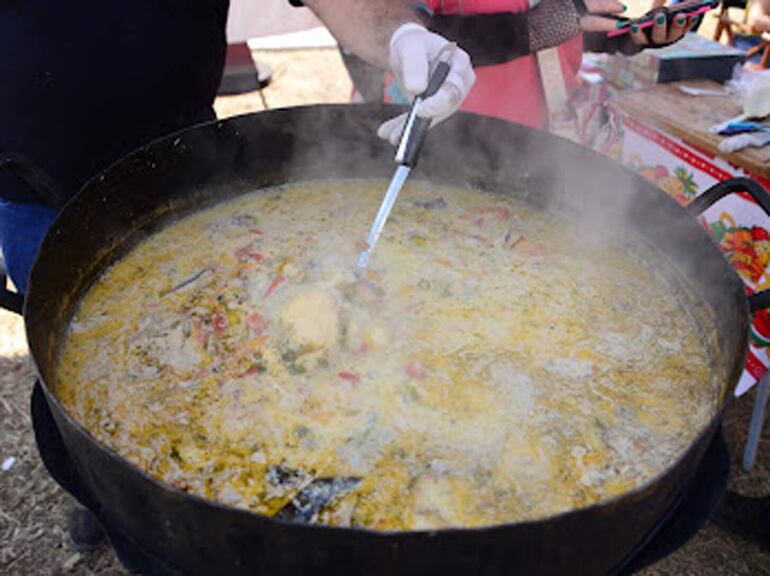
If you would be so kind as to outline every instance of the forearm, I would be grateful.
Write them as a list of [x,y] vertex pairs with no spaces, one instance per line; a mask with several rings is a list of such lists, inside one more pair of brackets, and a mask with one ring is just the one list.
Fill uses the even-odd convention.
[[[319,16],[342,45],[371,64],[391,71],[405,95],[413,96],[423,93],[429,83],[432,68],[441,60],[450,66],[445,80],[436,93],[424,100],[418,110],[420,116],[431,120],[434,125],[455,113],[467,96],[476,80],[468,54],[463,49],[445,50],[449,45],[448,39],[427,30],[409,0],[303,0],[305,4]],[[380,137],[396,144],[400,138],[404,128],[406,113],[384,123],[377,132]],[[303,4],[302,0],[288,0],[294,5]]]
[[636,54],[646,47],[635,43],[629,34],[617,36],[611,38],[607,37],[606,33],[596,32],[589,32],[584,34],[584,50],[588,52],[608,53],[609,54],[619,53],[629,56]]
[[474,66],[487,66],[501,64],[530,53],[528,29],[528,16],[527,12],[515,13],[506,12],[468,16],[452,15],[435,15],[428,22],[429,29],[457,43],[469,53]]
[[519,13],[503,12],[468,16],[458,15],[436,15],[430,19],[429,26],[432,30],[456,42],[468,51],[475,66],[482,66],[500,64],[543,49],[559,45],[580,32],[580,14],[573,0],[542,0],[535,8]]
[[409,22],[419,22],[419,18],[408,0],[304,0],[304,5],[311,8],[343,46],[371,64],[384,69],[389,68],[389,42],[394,31],[402,24]]

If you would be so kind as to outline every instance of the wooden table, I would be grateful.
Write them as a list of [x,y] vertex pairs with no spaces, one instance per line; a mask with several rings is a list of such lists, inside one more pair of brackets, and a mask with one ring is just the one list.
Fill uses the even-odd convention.
[[689,96],[678,89],[679,84],[714,90],[721,90],[722,86],[711,81],[700,80],[670,83],[659,85],[647,89],[622,91],[618,96],[618,104],[622,112],[653,127],[663,130],[702,150],[721,158],[762,178],[770,179],[770,146],[762,148],[747,148],[733,154],[726,154],[719,151],[718,146],[723,137],[708,132],[709,127],[741,114],[741,107],[734,96]]

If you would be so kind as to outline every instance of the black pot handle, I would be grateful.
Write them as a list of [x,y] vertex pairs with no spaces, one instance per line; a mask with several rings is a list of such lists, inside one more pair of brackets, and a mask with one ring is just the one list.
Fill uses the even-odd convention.
[[[685,208],[693,217],[697,218],[707,209],[726,196],[734,193],[747,192],[770,217],[770,195],[759,183],[752,179],[743,177],[737,177],[716,184],[704,192]],[[765,309],[770,308],[770,290],[764,290],[753,294],[748,297],[749,306],[752,313]]]
[[56,190],[58,190],[51,179],[45,172],[23,157],[15,153],[0,152],[0,170],[7,170],[11,172],[29,186],[35,193],[38,201],[59,209],[63,206],[65,202],[64,197]]
[[[8,170],[25,183],[35,194],[37,201],[54,207],[58,209],[64,205],[64,196],[59,193],[57,188],[47,174],[21,155],[0,150],[0,170]],[[24,298],[21,294],[9,291],[6,286],[7,274],[5,267],[0,262],[0,307],[18,314],[22,314]],[[17,201],[30,201],[26,197]],[[16,198],[10,197],[9,200],[16,202]]]

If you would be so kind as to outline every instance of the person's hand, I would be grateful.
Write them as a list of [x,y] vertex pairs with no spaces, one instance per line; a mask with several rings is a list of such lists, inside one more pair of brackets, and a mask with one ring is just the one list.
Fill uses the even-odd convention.
[[[652,45],[672,44],[682,38],[692,25],[692,21],[685,14],[679,14],[674,17],[669,26],[665,13],[661,13],[656,16],[655,22],[652,28],[651,40]],[[644,31],[633,25],[631,31],[631,37],[635,43],[644,46],[651,44]]]
[[[449,42],[444,38],[415,23],[409,23],[401,26],[395,31],[390,41],[390,65],[400,88],[410,100],[427,89],[430,74],[437,59]],[[423,102],[418,111],[419,116],[432,119],[434,125],[448,117],[458,110],[475,82],[475,74],[468,54],[458,47],[453,53],[450,63],[450,71],[444,83],[437,93]],[[394,145],[398,144],[407,115],[403,114],[382,124],[378,131],[378,136]]]
[[[641,46],[654,45],[664,45],[673,43],[682,38],[692,25],[692,20],[682,14],[675,16],[669,27],[666,15],[662,10],[657,15],[653,24],[650,43],[644,30],[632,25],[630,34],[632,41]],[[587,14],[581,18],[581,27],[584,32],[608,32],[616,29],[617,21],[612,19],[599,16],[597,14],[619,14],[625,11],[625,6],[616,0],[585,0]]]
[[626,9],[625,5],[616,0],[584,0],[587,13],[580,18],[580,27],[585,32],[608,32],[616,29],[617,24],[617,20],[597,16],[600,14],[622,14]]

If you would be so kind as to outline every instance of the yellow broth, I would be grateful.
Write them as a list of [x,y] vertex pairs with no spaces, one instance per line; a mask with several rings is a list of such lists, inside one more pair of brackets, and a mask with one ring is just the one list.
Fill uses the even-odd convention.
[[387,183],[378,181],[345,181],[278,188],[251,194],[182,219],[147,238],[101,276],[83,298],[66,337],[57,378],[58,393],[66,408],[98,439],[161,481],[206,498],[271,516],[302,501],[303,491],[320,479],[347,479],[303,521],[391,530],[476,526],[535,519],[600,502],[638,487],[674,463],[717,409],[717,393],[700,331],[663,281],[629,250],[587,239],[563,217],[535,210],[510,198],[469,189],[453,189],[418,183],[406,186],[375,250],[366,280],[357,282],[352,269]]

